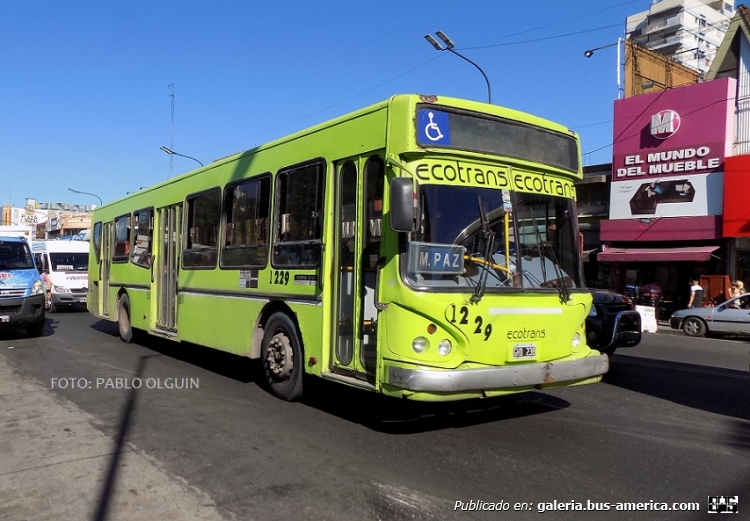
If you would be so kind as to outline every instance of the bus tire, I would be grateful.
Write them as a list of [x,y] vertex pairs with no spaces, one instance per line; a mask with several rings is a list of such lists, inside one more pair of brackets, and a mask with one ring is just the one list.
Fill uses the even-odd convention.
[[134,336],[134,334],[130,318],[130,304],[127,294],[122,294],[118,301],[118,321],[119,335],[121,340],[126,343],[132,343]]
[[296,401],[302,398],[304,369],[301,342],[294,322],[285,313],[274,313],[267,321],[264,328],[264,334],[261,347],[261,360],[265,385],[272,394],[285,401]]

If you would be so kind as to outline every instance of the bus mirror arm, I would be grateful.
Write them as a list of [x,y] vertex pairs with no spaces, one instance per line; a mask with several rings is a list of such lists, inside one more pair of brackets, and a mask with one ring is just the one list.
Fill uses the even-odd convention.
[[150,267],[151,273],[151,282],[153,285],[154,281],[154,265],[156,261],[156,255],[153,255],[151,259],[151,263]]

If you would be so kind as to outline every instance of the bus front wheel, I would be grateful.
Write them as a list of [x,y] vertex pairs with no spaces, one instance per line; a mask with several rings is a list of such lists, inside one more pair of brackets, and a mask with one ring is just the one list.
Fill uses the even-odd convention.
[[130,318],[130,304],[127,294],[123,294],[119,299],[118,308],[118,318],[119,334],[122,341],[126,343],[132,342],[134,335]]
[[303,389],[303,361],[301,344],[297,330],[293,322],[285,313],[275,313],[270,317],[265,326],[263,339],[261,347],[261,359],[265,384],[272,394],[286,401],[295,401],[301,398]]

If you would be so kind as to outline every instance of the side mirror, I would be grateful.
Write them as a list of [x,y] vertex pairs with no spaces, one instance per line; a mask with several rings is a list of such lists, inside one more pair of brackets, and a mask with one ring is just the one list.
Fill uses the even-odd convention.
[[393,230],[397,232],[413,232],[417,230],[417,222],[415,218],[415,200],[414,185],[411,178],[401,177],[396,177],[391,180],[390,187],[390,225]]

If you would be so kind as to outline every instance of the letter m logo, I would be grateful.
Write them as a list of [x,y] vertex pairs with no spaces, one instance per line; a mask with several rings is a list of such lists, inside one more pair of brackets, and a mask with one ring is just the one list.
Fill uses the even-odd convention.
[[650,133],[658,139],[667,139],[676,133],[679,128],[681,121],[679,114],[673,110],[661,110],[652,116],[651,121]]

